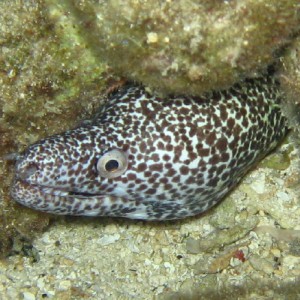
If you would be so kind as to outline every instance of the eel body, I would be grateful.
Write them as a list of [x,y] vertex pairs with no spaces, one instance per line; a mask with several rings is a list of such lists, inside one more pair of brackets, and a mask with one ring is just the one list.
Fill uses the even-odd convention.
[[151,95],[142,86],[125,86],[105,102],[93,120],[79,127],[61,134],[50,137],[31,145],[17,161],[15,174],[11,194],[14,199],[26,206],[55,214],[122,217],[135,219],[154,220],[180,219],[206,211],[220,201],[240,180],[251,167],[261,159],[279,143],[287,132],[286,121],[279,109],[280,95],[276,80],[268,76],[255,79],[249,79],[224,91],[212,92],[200,97],[172,97],[164,99]]

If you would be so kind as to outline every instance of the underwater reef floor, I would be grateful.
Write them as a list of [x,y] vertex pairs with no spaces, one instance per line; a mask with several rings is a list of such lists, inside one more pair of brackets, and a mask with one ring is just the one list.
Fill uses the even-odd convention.
[[298,150],[293,149],[289,143],[284,143],[281,147],[262,161],[222,203],[204,215],[180,221],[158,223],[107,218],[79,218],[71,217],[59,218],[43,233],[34,240],[28,255],[14,255],[0,261],[0,293],[3,299],[132,299],[198,299],[202,296],[211,299],[254,299],[296,299],[300,294],[298,279],[300,275],[300,214],[299,197]]

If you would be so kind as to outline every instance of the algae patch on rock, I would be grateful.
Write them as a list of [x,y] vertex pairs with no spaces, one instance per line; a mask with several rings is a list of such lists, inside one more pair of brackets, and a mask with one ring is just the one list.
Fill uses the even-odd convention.
[[291,126],[299,132],[300,130],[300,37],[297,37],[293,42],[284,55],[281,59],[282,68],[281,77],[281,85],[286,97],[285,98],[285,102],[282,106],[283,111],[287,117]]
[[96,54],[105,59],[115,72],[126,77],[167,93],[200,94],[207,90],[225,88],[244,77],[250,76],[263,69],[274,60],[274,52],[289,41],[291,36],[299,27],[299,14],[300,4],[298,0],[280,1],[275,0],[189,1],[182,0],[176,1],[131,0],[93,1],[85,0],[78,2],[50,0],[51,5],[60,9],[61,14],[70,13],[74,19],[74,27],[78,29]]

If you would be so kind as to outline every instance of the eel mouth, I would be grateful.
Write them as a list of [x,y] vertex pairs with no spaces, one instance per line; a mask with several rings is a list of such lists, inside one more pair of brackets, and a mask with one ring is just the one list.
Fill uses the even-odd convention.
[[33,209],[53,214],[62,215],[82,216],[93,217],[99,216],[112,217],[124,217],[134,219],[145,219],[146,215],[146,207],[142,204],[139,210],[135,209],[138,202],[134,201],[129,202],[128,198],[99,194],[83,194],[71,192],[64,189],[55,188],[28,183],[28,181],[22,180],[15,178],[12,186],[11,193],[12,198],[17,202],[23,205]]
[[69,191],[65,188],[61,188],[38,185],[39,184],[32,184],[25,180],[16,177],[13,182],[10,193],[12,198],[19,203],[30,208],[54,214],[69,215],[100,215],[104,201],[109,197],[111,201],[114,197],[98,194],[78,193]]

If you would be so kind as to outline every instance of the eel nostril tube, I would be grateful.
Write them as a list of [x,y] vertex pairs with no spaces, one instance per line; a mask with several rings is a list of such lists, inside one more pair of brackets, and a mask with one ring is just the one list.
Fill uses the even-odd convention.
[[21,159],[22,159],[23,155],[19,154],[21,153],[14,152],[13,153],[9,153],[2,156],[1,159],[4,161],[17,161]]

